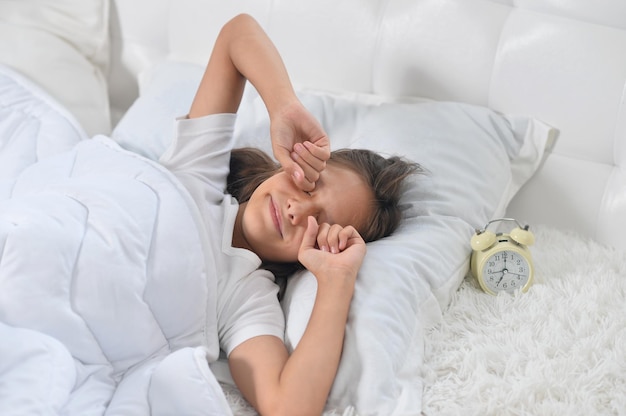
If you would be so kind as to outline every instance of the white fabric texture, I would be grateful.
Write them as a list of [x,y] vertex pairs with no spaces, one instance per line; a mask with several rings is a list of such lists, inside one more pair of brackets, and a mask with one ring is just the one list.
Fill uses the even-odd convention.
[[43,0],[30,0],[26,1],[0,1],[0,61],[25,75],[54,97],[75,117],[90,137],[96,134],[109,134],[111,129],[108,93],[105,75],[108,71],[109,57],[109,9],[110,5],[108,0],[86,0],[82,1],[62,0],[49,1]]
[[198,206],[204,225],[199,231],[203,235],[207,264],[213,264],[218,287],[217,306],[218,332],[221,348],[229,355],[236,346],[255,336],[270,335],[284,339],[284,317],[277,298],[278,289],[270,272],[259,269],[261,261],[255,254],[247,250],[232,248],[232,238],[238,203],[229,195],[224,195],[232,145],[234,124],[236,118],[234,114],[217,114],[195,119],[179,119],[176,124],[176,135],[171,145],[161,157],[160,162],[177,176],[189,191]]
[[[535,171],[554,131],[543,123],[524,117],[506,116],[481,107],[449,102],[445,103],[422,101],[392,102],[382,97],[363,95],[335,96],[321,92],[301,91],[300,96],[304,103],[320,120],[331,137],[332,147],[365,147],[387,154],[399,154],[421,163],[428,171],[427,175],[413,178],[402,199],[405,219],[397,232],[391,237],[369,244],[368,253],[359,276],[348,323],[341,364],[328,403],[328,408],[348,408],[353,405],[359,414],[402,415],[421,408],[422,381],[419,372],[425,329],[435,323],[467,271],[470,252],[469,241],[475,229],[483,226],[488,220],[502,215],[510,199]],[[202,72],[202,67],[182,63],[166,62],[144,76],[141,95],[113,132],[113,138],[122,145],[152,158],[159,157],[171,139],[160,120],[187,112]],[[235,147],[253,145],[270,153],[269,124],[263,103],[253,89],[247,88],[235,127]],[[283,304],[287,319],[286,340],[288,346],[295,347],[307,323],[315,291],[314,277],[307,272],[291,279]]]
[[[14,70],[4,65],[0,64],[0,118],[0,129],[2,129],[0,159],[0,179],[8,186],[10,178],[15,178],[24,168],[37,161],[71,148],[78,142],[88,137],[85,131],[63,106],[38,86]],[[2,193],[7,191],[0,188],[0,200]]]
[[161,165],[125,150],[103,135],[87,140],[75,120],[40,88],[28,88],[30,84],[12,70],[0,73],[3,116],[12,122],[0,124],[0,147],[4,158],[18,157],[34,163],[15,164],[0,180],[0,375],[0,414],[6,415],[41,414],[83,415],[88,414],[145,415],[157,407],[176,410],[174,414],[198,414],[214,407],[216,414],[226,414],[223,394],[209,374],[208,362],[217,359],[216,306],[211,300],[217,286],[210,265],[206,265],[198,228],[196,205],[182,184]]

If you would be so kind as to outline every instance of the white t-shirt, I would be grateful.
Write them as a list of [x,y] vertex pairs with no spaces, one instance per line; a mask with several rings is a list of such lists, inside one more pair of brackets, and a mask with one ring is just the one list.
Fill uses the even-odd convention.
[[277,297],[278,288],[270,271],[258,269],[261,264],[259,257],[251,251],[232,247],[232,238],[238,203],[233,197],[225,193],[236,114],[216,114],[194,119],[177,119],[176,124],[176,136],[168,149],[160,159],[160,163],[169,169],[181,181],[197,204],[204,224],[199,224],[204,232],[205,254],[208,271],[207,275],[216,279],[217,289],[215,317],[207,316],[207,320],[216,319],[220,347],[228,356],[236,346],[253,337],[263,335],[272,335],[284,339],[284,316]]

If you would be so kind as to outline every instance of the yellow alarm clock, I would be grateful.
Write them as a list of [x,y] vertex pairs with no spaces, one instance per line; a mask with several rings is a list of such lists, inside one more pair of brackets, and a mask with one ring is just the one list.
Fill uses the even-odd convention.
[[[527,225],[523,227],[513,218],[500,218],[488,222],[483,229],[477,231],[471,239],[471,246],[473,250],[470,262],[470,268],[473,275],[478,281],[482,289],[489,294],[496,295],[503,291],[511,293],[519,289],[526,292],[533,282],[534,269],[530,251],[527,247],[534,243],[534,236]],[[517,226],[508,233],[495,233],[486,229],[494,222],[514,222]]]

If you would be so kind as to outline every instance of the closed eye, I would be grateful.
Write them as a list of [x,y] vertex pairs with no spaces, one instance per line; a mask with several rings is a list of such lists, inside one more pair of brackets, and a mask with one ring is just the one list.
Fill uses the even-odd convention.
[[[328,222],[328,220],[325,214],[325,210],[321,209],[314,214],[312,214],[318,223],[327,222]],[[303,191],[306,195],[312,198],[314,197],[313,191]]]

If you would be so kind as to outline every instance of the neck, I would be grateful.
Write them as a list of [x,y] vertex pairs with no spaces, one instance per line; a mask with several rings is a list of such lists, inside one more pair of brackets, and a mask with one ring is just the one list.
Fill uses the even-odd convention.
[[238,248],[242,248],[247,249],[252,251],[247,241],[246,241],[243,229],[243,215],[247,202],[239,205],[237,214],[233,230],[232,242],[231,243],[233,247]]

